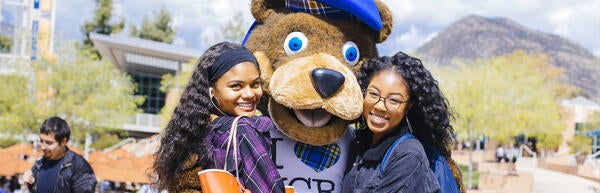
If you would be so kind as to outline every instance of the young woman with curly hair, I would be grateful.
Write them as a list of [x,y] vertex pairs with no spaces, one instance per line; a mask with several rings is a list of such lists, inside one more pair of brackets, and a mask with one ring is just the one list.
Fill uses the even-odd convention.
[[[439,175],[438,163],[429,160],[450,158],[450,150],[453,139],[453,129],[450,123],[451,113],[448,107],[448,102],[441,92],[436,81],[422,64],[420,60],[400,52],[391,57],[382,57],[370,60],[362,66],[357,77],[360,85],[364,92],[363,115],[358,121],[358,127],[355,131],[355,139],[352,144],[349,161],[343,182],[343,192],[436,192],[440,191],[459,192],[459,187],[451,173],[451,169],[446,162],[445,169],[449,176]],[[448,183],[437,182],[441,178],[449,178],[453,184],[450,188],[442,187]],[[431,163],[435,167],[429,168]],[[453,161],[450,165],[456,166]]]
[[[159,149],[155,154],[154,169],[158,177],[158,186],[167,189],[171,192],[201,192],[197,172],[203,169],[222,168],[226,164],[229,172],[235,175],[237,170],[242,185],[247,189],[253,192],[284,192],[283,182],[270,155],[270,141],[268,130],[274,129],[274,125],[268,117],[254,116],[258,104],[262,95],[261,82],[257,62],[251,52],[237,44],[223,42],[210,47],[200,58],[189,82],[182,94],[180,101],[163,135]],[[235,164],[232,150],[227,154],[227,141],[232,123],[236,116],[243,116],[237,124],[238,158]]]

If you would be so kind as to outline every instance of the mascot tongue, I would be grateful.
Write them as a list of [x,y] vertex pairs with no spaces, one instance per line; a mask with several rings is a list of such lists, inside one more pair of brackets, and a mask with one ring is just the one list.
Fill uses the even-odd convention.
[[331,118],[332,118],[332,114],[328,113],[328,112],[321,108],[319,109],[315,109],[303,110],[293,109],[294,112],[299,121],[306,126],[311,127],[321,127],[328,123]]

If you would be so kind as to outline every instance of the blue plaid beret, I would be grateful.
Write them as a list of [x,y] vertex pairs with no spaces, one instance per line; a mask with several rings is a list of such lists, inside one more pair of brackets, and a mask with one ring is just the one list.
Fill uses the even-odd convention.
[[[372,29],[377,31],[381,30],[383,25],[376,5],[374,0],[285,0],[286,8],[298,12],[304,12],[330,18],[347,19],[354,19],[362,22]],[[241,45],[245,45],[251,32],[256,25],[255,21],[246,34]]]
[[374,0],[285,0],[286,8],[298,12],[304,12],[330,18],[351,19],[358,19],[374,30],[380,30],[382,27],[382,22]]

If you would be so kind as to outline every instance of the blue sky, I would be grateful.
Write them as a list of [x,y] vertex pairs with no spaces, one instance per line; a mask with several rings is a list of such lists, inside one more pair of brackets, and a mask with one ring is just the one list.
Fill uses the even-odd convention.
[[[600,10],[600,0],[575,0],[571,1],[555,0],[498,0],[478,1],[456,0],[382,0],[393,11],[395,22],[394,30],[390,39],[380,46],[382,54],[388,55],[400,50],[405,51],[411,51],[417,48],[434,37],[444,28],[463,17],[474,14],[492,18],[508,18],[529,28],[540,31],[560,35],[585,48],[600,57]],[[203,39],[216,39],[220,36],[218,32],[219,26],[232,19],[237,12],[244,16],[244,21],[249,26],[253,20],[249,10],[250,0],[171,0],[167,1],[153,0],[114,0],[114,13],[116,19],[125,18],[127,25],[134,24],[139,25],[145,16],[150,16],[162,7],[166,8],[173,15],[174,25],[178,32],[174,40],[175,44],[201,49],[206,46]],[[95,0],[57,0],[57,16],[56,31],[58,36],[70,39],[81,40],[83,36],[79,27],[86,21],[91,20],[95,7]]]

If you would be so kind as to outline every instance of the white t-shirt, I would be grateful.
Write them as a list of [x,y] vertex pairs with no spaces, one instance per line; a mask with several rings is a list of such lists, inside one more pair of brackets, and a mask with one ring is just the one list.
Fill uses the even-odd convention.
[[[350,128],[339,141],[335,143],[323,146],[312,146],[289,138],[279,131],[275,130],[270,131],[272,142],[272,148],[276,148],[273,158],[280,174],[284,179],[285,186],[294,186],[295,193],[311,193],[328,192],[337,193],[341,192],[342,182],[345,168],[348,157],[348,149],[352,140]],[[326,156],[321,156],[325,152]],[[301,161],[303,156],[305,161]],[[338,153],[330,153],[332,152],[340,152]],[[328,158],[322,159],[324,157]]]
[[504,155],[504,149],[502,147],[498,147],[496,150],[496,156],[499,157],[503,157]]

